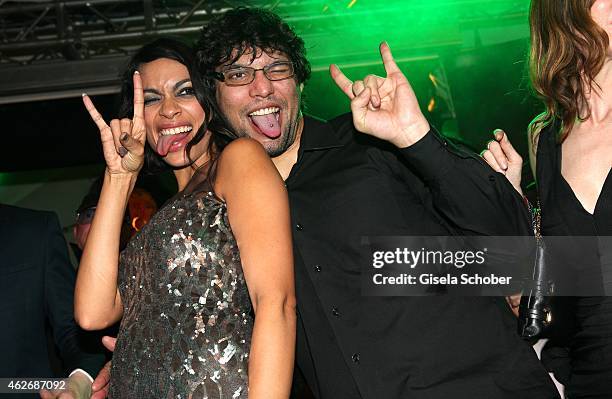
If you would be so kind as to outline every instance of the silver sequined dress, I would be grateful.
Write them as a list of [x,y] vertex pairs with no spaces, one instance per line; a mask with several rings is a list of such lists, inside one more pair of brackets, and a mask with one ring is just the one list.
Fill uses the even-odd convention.
[[159,211],[123,252],[120,259],[119,285],[124,311],[112,364],[110,398],[206,398],[210,399],[247,398],[247,368],[252,328],[251,306],[241,266],[237,245],[229,225],[225,204],[212,193],[206,191],[178,196]]

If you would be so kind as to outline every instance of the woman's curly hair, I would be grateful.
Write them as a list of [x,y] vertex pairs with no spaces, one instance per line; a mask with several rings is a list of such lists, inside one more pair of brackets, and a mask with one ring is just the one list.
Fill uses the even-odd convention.
[[577,120],[587,120],[591,112],[587,100],[587,94],[594,90],[601,90],[593,80],[603,66],[608,48],[608,36],[591,17],[590,9],[595,0],[573,0],[569,1],[549,0],[532,0],[530,11],[530,20],[531,42],[529,58],[529,67],[532,86],[537,95],[545,104],[545,112],[539,116],[530,124],[529,131],[532,142],[536,146],[540,131],[555,120],[560,121],[559,141],[564,141]]

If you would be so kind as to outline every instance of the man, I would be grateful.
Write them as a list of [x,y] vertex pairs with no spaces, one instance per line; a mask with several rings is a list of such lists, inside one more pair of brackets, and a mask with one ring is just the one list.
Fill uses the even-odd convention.
[[[528,218],[521,199],[502,175],[495,173],[476,156],[456,149],[430,128],[404,75],[397,67],[386,44],[380,46],[387,77],[370,76],[353,84],[333,65],[330,74],[351,100],[352,115],[344,115],[328,123],[301,115],[301,90],[310,73],[303,42],[275,13],[254,9],[233,9],[213,19],[203,29],[197,47],[200,69],[208,86],[215,90],[222,121],[215,121],[228,126],[229,134],[252,137],[264,146],[287,184],[293,223],[296,292],[298,301],[297,364],[317,398],[330,399],[461,398],[557,398],[555,388],[530,347],[515,335],[515,321],[503,298],[479,297],[371,297],[361,295],[361,267],[364,262],[361,240],[363,236],[488,235],[520,235],[529,233]],[[517,220],[514,216],[522,211],[526,220]],[[355,128],[374,137],[355,133]]]
[[[432,130],[420,110],[410,85],[393,60],[388,45],[380,45],[387,77],[369,76],[353,85],[335,66],[330,67],[333,79],[351,100],[351,114],[326,123],[301,115],[301,90],[309,74],[309,63],[304,57],[303,41],[272,12],[252,9],[236,9],[219,16],[205,26],[197,46],[200,69],[215,90],[220,112],[227,127],[238,136],[249,136],[260,142],[272,157],[288,188],[294,227],[296,287],[299,313],[297,363],[317,398],[447,398],[451,397],[514,398],[557,397],[554,387],[531,349],[515,335],[514,320],[503,298],[469,297],[367,297],[361,295],[361,237],[377,235],[438,235],[461,234],[506,235],[528,234],[529,225],[522,201],[504,177],[483,165],[478,158],[456,149]],[[354,136],[354,128],[396,146],[397,151],[381,150],[382,144],[368,145],[366,136]],[[513,217],[523,211],[524,221]]]
[[[81,201],[76,211],[76,219],[73,228],[73,235],[75,242],[69,244],[77,261],[77,266],[80,261],[91,226],[102,187],[102,178],[97,178],[91,184],[88,191]],[[131,213],[129,209],[125,213],[121,231],[120,242],[120,250],[123,250],[127,244],[132,234]],[[133,198],[141,197],[148,194],[150,201],[153,201],[152,197],[147,192],[140,188],[136,188],[129,201],[129,205],[133,203]],[[148,212],[148,218],[142,222],[146,223],[156,210],[156,206],[151,212]]]
[[[69,261],[67,247],[56,216],[50,212],[36,211],[0,204],[0,298],[0,317],[6,324],[0,331],[0,340],[5,343],[0,362],[0,377],[13,379],[34,378],[42,379],[56,377],[52,372],[49,360],[45,327],[46,320],[52,328],[54,340],[66,370],[66,375],[72,371],[69,387],[74,398],[78,397],[77,392],[89,392],[92,380],[88,373],[95,375],[102,365],[105,357],[85,352],[81,346],[80,331],[73,318],[73,295],[75,280],[75,271]],[[19,398],[28,397],[19,392],[15,392]],[[47,392],[44,397],[55,397]]]

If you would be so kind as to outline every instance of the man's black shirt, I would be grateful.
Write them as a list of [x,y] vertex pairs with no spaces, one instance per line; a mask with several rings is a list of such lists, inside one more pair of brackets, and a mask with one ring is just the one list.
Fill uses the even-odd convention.
[[297,363],[316,397],[327,399],[361,398],[374,399],[412,398],[557,398],[555,389],[530,347],[515,334],[515,321],[503,298],[481,297],[369,297],[361,295],[362,236],[465,235],[522,235],[530,233],[529,217],[521,198],[502,175],[493,171],[476,156],[456,148],[433,131],[409,148],[398,150],[354,131],[350,113],[327,123],[306,116],[297,160],[287,180],[293,226],[296,286],[298,304]]

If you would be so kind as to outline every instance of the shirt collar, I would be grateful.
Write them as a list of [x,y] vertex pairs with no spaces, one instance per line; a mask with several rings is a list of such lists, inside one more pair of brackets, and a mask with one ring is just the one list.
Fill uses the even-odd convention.
[[300,152],[305,151],[312,151],[325,149],[336,148],[344,146],[347,142],[346,138],[344,139],[334,130],[331,124],[323,120],[310,116],[305,115],[303,129],[300,144]]

